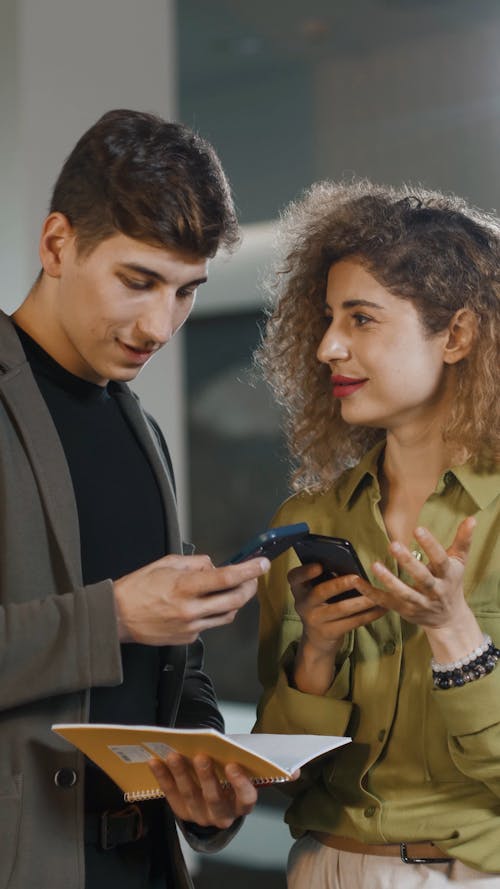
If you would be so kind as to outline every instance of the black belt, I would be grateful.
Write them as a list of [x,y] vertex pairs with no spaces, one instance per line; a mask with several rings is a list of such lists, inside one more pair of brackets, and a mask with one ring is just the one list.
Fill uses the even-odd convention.
[[149,826],[145,821],[144,814],[139,805],[131,804],[124,809],[115,811],[107,810],[100,813],[85,813],[85,843],[94,845],[103,850],[110,850],[119,845],[137,841],[148,833]]

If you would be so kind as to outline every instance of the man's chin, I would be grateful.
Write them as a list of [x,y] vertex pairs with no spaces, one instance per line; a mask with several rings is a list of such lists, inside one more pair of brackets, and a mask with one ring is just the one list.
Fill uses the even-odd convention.
[[143,368],[141,367],[137,369],[127,369],[120,373],[118,373],[110,378],[115,382],[121,382],[126,383],[133,382],[139,375]]

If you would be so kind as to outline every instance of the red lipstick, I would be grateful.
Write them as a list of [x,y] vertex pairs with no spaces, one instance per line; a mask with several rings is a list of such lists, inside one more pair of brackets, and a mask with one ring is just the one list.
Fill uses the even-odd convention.
[[367,382],[366,378],[362,379],[358,378],[352,378],[340,375],[334,375],[332,378],[333,396],[337,398],[343,398],[352,394],[363,386]]

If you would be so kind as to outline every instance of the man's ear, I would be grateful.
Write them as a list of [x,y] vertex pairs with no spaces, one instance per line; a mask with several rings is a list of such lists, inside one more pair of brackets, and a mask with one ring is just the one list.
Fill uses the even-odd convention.
[[453,364],[457,363],[468,355],[472,347],[475,340],[477,329],[477,320],[475,315],[471,310],[463,308],[457,311],[451,320],[448,326],[448,338],[444,346],[443,361],[448,364]]
[[63,257],[66,249],[74,243],[75,237],[75,232],[66,216],[59,212],[53,212],[44,220],[39,245],[39,254],[44,272],[51,277],[60,278]]

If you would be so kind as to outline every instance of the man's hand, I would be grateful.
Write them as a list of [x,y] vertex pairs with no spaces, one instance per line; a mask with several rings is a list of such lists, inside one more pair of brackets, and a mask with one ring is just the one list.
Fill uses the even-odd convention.
[[225,765],[225,775],[231,786],[227,787],[222,785],[216,773],[213,761],[207,756],[199,754],[191,761],[177,753],[170,753],[164,761],[152,760],[150,766],[176,818],[180,820],[194,822],[202,827],[213,826],[219,829],[225,829],[231,826],[236,819],[251,812],[257,800],[257,791],[243,769],[236,764]]
[[169,555],[115,581],[114,588],[120,641],[153,645],[184,644],[193,642],[203,630],[232,622],[238,610],[254,596],[257,588],[257,578],[269,569],[269,561],[263,557],[238,564],[215,568],[207,555],[191,556]]

